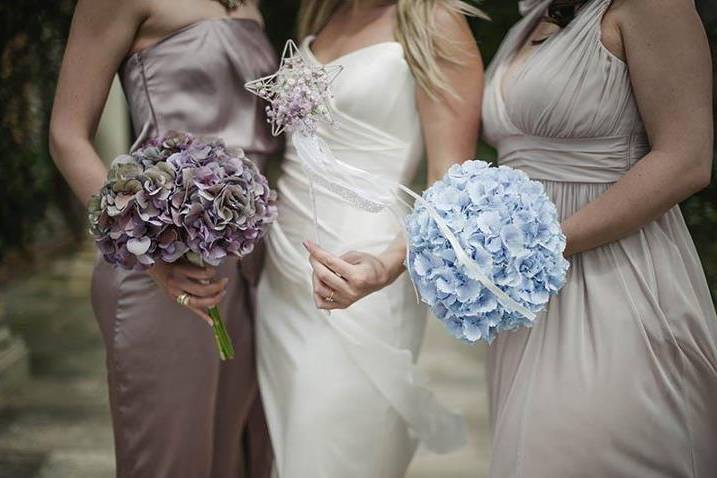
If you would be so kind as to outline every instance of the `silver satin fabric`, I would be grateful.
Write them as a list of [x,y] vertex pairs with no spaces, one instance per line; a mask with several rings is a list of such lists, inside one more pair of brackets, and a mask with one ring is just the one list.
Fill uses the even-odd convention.
[[[258,391],[253,333],[254,286],[258,277],[261,255],[256,253],[239,264],[237,260],[228,260],[220,267],[219,275],[230,279],[221,310],[238,354],[234,360],[220,365],[211,329],[186,308],[179,306],[144,273],[119,270],[99,259],[93,279],[92,300],[107,349],[107,363],[117,462],[118,478],[236,478],[244,476],[242,470],[247,459],[251,477],[265,477],[270,474],[271,450]],[[242,147],[250,157],[261,162],[279,146],[268,130],[262,105],[242,88],[245,81],[271,73],[276,67],[274,53],[260,26],[254,21],[239,19],[201,20],[174,33],[153,46],[128,57],[119,71],[137,135],[148,137],[174,130],[222,138],[231,146]]]
[[[572,257],[567,284],[531,329],[502,334],[490,348],[488,370],[493,438],[491,476],[496,478],[617,477],[645,478],[716,477],[717,469],[717,320],[699,259],[678,206],[629,237]],[[536,49],[523,64],[511,65],[512,58],[545,11],[550,0],[524,3],[526,17],[511,30],[489,70],[483,116],[485,138],[499,150],[499,163],[521,169],[543,183],[564,219],[603,193],[650,150],[630,83],[628,67],[601,44],[601,20],[611,0],[593,0],[580,11],[574,22]]]

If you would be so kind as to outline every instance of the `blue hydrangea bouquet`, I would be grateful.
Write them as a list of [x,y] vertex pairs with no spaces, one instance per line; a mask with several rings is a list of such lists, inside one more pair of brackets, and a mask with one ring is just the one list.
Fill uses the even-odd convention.
[[484,161],[469,161],[461,165],[454,165],[443,178],[427,189],[406,221],[409,244],[407,267],[422,299],[455,337],[468,342],[491,341],[501,332],[532,325],[536,313],[544,309],[551,296],[557,294],[564,284],[569,264],[563,257],[566,241],[560,226],[555,206],[547,196],[541,183],[531,180],[523,172],[507,167],[491,167]]

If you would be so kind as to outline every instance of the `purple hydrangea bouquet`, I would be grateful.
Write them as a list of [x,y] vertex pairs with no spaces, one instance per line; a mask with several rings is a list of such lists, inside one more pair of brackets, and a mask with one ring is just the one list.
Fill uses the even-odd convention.
[[560,226],[555,206],[549,199],[540,183],[530,180],[525,173],[508,167],[491,167],[483,161],[469,161],[451,167],[447,174],[427,190],[406,221],[409,241],[407,267],[424,301],[455,337],[470,342],[482,341],[491,342],[499,332],[532,325],[536,313],[544,309],[551,296],[557,294],[564,284],[569,264],[563,257],[566,241]]
[[[106,261],[126,269],[145,270],[157,261],[172,262],[186,260],[201,267],[207,264],[215,266],[228,256],[244,257],[251,252],[277,216],[276,195],[270,188],[267,180],[241,150],[231,150],[218,140],[202,140],[186,133],[169,133],[165,137],[151,140],[131,154],[120,156],[113,161],[105,185],[89,204],[90,229]],[[221,360],[234,358],[234,348],[216,306],[208,310]]]

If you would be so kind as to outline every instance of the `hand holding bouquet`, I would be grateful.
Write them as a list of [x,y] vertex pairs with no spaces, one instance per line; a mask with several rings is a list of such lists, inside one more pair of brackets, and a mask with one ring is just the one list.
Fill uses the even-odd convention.
[[[188,134],[171,133],[163,138],[152,140],[131,154],[117,157],[111,166],[106,184],[91,201],[89,207],[90,226],[100,250],[108,262],[127,269],[146,270],[158,261],[169,263],[185,260],[197,266],[218,265],[228,255],[243,257],[252,251],[276,217],[275,192],[270,189],[266,179],[242,151],[231,151],[219,140],[201,141]],[[233,346],[216,307],[211,307],[209,312],[221,359],[225,360],[234,356]]]

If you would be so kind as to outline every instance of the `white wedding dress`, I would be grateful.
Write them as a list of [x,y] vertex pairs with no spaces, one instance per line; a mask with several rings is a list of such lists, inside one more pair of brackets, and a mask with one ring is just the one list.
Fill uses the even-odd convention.
[[[345,310],[326,313],[317,309],[312,300],[311,271],[302,241],[314,239],[314,226],[309,183],[292,145],[288,146],[279,183],[279,218],[268,236],[268,259],[259,285],[257,330],[259,380],[275,454],[275,470],[280,478],[402,478],[420,440],[436,452],[448,451],[464,444],[463,418],[442,408],[423,384],[414,367],[423,336],[427,311],[417,301],[407,273],[388,287],[361,300]],[[384,42],[347,54],[331,63],[346,67],[333,85],[334,99],[330,108],[337,125],[320,127],[319,135],[326,141],[338,159],[393,182],[410,183],[423,156],[423,141],[415,100],[416,85],[398,42]],[[391,212],[371,213],[355,209],[328,190],[316,184],[315,191],[321,246],[338,255],[353,249],[378,254],[402,231],[399,221]],[[310,62],[318,62],[309,49],[310,37],[300,47]]]

